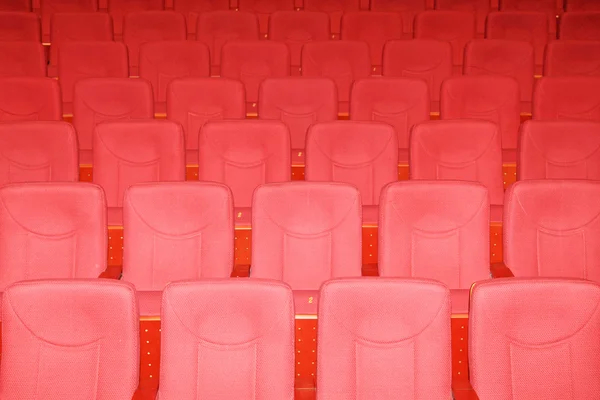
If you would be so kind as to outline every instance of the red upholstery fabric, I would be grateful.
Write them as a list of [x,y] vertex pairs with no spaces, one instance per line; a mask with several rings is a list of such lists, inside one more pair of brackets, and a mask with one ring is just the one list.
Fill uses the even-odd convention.
[[139,320],[134,288],[130,285],[110,280],[72,280],[25,282],[14,285],[5,292],[2,308],[3,349],[0,379],[0,390],[6,400],[32,398],[56,399],[95,398],[131,399],[139,381]]
[[431,106],[433,111],[439,111],[440,92],[441,84],[444,80],[452,75],[452,49],[450,44],[446,42],[433,40],[405,40],[401,41],[391,41],[386,44],[384,49],[383,66],[383,76],[396,77],[415,78],[423,80],[427,83],[429,90],[429,96],[432,102]]
[[[243,83],[222,78],[218,79],[206,79],[196,78],[194,79],[177,79],[171,82],[167,90],[167,118],[181,124],[185,135],[186,155],[187,162],[197,163],[198,151],[198,139],[201,128],[210,120],[234,119],[245,119],[245,99]],[[200,97],[198,93],[205,94]]]
[[262,82],[259,91],[259,106],[258,113],[260,119],[275,120],[282,120],[287,126],[291,136],[292,156],[292,162],[303,164],[306,133],[310,125],[317,122],[335,121],[338,117],[337,89],[333,80],[326,78],[295,78],[268,78]]
[[190,41],[158,41],[145,43],[140,46],[139,76],[151,82],[153,89],[156,111],[165,112],[168,85],[176,78],[198,78],[210,76],[210,58],[208,48],[202,43]]
[[51,22],[55,13],[81,13],[96,12],[98,9],[98,4],[97,0],[72,0],[68,1],[60,0],[40,0],[41,12],[42,40],[46,43],[51,36]]
[[44,77],[47,75],[46,66],[46,61],[43,47],[41,43],[16,41],[14,42],[0,42],[0,54],[3,54],[0,58],[0,77],[14,77],[19,76]]
[[52,121],[45,122],[39,121],[29,122],[10,122],[0,123],[0,185],[21,182],[39,182],[52,181],[61,182],[78,181],[79,177],[78,165],[77,142],[76,132],[70,124],[64,122]]
[[350,12],[343,15],[341,27],[341,38],[344,40],[363,41],[367,43],[370,49],[371,61],[374,71],[377,70],[380,74],[383,56],[383,49],[385,44],[388,40],[403,39],[402,17],[400,14],[391,12],[361,11],[359,12]]
[[[36,14],[27,12],[0,11],[0,41],[26,41],[41,42],[41,31],[39,18]],[[5,10],[5,1],[0,7],[0,9]]]
[[408,163],[409,132],[415,124],[429,120],[430,116],[430,109],[429,90],[426,82],[418,79],[384,77],[380,78],[361,79],[355,82],[351,91],[350,116],[351,120],[374,121],[384,122],[393,126],[396,131],[399,150],[399,161]]
[[146,182],[183,181],[185,177],[184,141],[182,127],[174,122],[162,120],[145,121],[106,122],[98,125],[93,133],[93,158],[94,162],[93,181],[105,189],[108,207],[122,207],[124,191],[131,185]]
[[159,396],[161,400],[177,400],[197,396],[205,398],[241,399],[246,398],[292,400],[294,396],[294,311],[292,293],[288,286],[277,282],[253,280],[230,280],[226,279],[170,284],[165,290],[162,301],[161,364]]
[[477,23],[477,33],[481,35],[485,32],[485,28],[486,18],[491,9],[490,0],[436,0],[436,9],[441,10],[449,10],[471,12],[475,14]]
[[224,44],[230,41],[236,41],[259,40],[259,24],[258,17],[252,13],[228,11],[215,11],[211,12],[201,13],[198,18],[197,27],[197,40],[205,44],[209,47],[211,60],[213,71],[217,71],[221,64],[221,51]]
[[0,121],[19,121],[32,120],[49,121],[62,119],[62,109],[61,104],[60,89],[57,81],[49,78],[21,77],[14,77],[12,78],[0,78]]
[[342,15],[347,12],[358,11],[360,7],[360,0],[303,0],[304,10],[309,11],[314,11],[325,12],[329,14],[331,22],[331,27],[332,33],[337,34],[341,33],[341,23]]
[[180,13],[172,11],[138,11],[129,13],[124,17],[123,28],[123,41],[128,47],[130,75],[135,76],[139,75],[139,54],[141,45],[148,42],[165,41],[181,41],[186,40],[187,36],[185,17]]
[[150,291],[163,289],[166,284],[173,281],[217,277],[225,278],[230,276],[233,268],[234,229],[233,222],[233,200],[230,190],[224,185],[213,183],[187,182],[171,182],[134,185],[126,191],[123,208],[124,224],[124,250],[123,279],[133,283],[137,290]]
[[504,261],[516,277],[557,277],[580,278],[600,281],[600,265],[598,254],[600,250],[600,223],[597,218],[598,212],[598,203],[597,199],[600,194],[600,182],[569,180],[562,181],[550,180],[522,181],[512,185],[507,191],[504,217]]
[[534,95],[533,110],[533,119],[550,120],[562,119],[579,120],[587,120],[600,121],[600,77],[544,77],[537,82]]
[[281,11],[294,11],[295,7],[294,0],[238,0],[238,6],[239,10],[256,14],[259,18],[260,30],[261,34],[266,38],[269,30],[270,17],[274,12]]
[[322,287],[319,305],[319,314],[317,366],[317,397],[324,400],[370,398],[383,400],[428,398],[433,399],[452,399],[451,383],[450,292],[443,284],[432,281],[409,279],[360,278],[329,281]]
[[500,129],[503,154],[503,160],[512,162],[516,161],[517,140],[520,123],[520,110],[519,83],[513,78],[501,76],[480,75],[482,76],[470,76],[454,77],[447,80],[442,84],[441,99],[441,119],[471,119],[486,120],[497,124]]
[[500,0],[500,10],[503,12],[532,12],[543,13],[546,17],[550,31],[550,33],[555,34],[556,30],[557,16],[563,12],[563,8],[564,0]]
[[600,5],[597,1],[593,0],[567,0],[565,6],[565,10],[569,12],[576,11],[585,11],[589,12],[594,11],[600,11]]
[[521,128],[518,169],[518,179],[585,179],[600,180],[600,122],[582,121],[526,121]]
[[[0,188],[0,247],[5,250],[0,253],[0,291],[4,291],[9,284],[24,280],[64,278],[95,278],[106,269],[107,259],[107,228],[105,196],[101,188],[94,185],[82,183],[55,183],[36,183],[8,185]],[[8,304],[5,298],[4,305]]]
[[431,39],[449,42],[452,46],[453,58],[453,64],[456,66],[462,66],[465,45],[471,40],[475,38],[477,29],[476,19],[474,13],[463,11],[425,11],[420,13],[415,17],[414,30],[414,37],[418,39]]
[[101,122],[109,121],[152,118],[154,114],[152,98],[152,89],[150,83],[142,79],[114,78],[93,78],[81,80],[75,84],[73,103],[73,122],[78,134],[80,154],[80,162],[86,164],[91,162],[92,140],[94,129]]
[[600,76],[600,42],[586,41],[580,41],[560,40],[549,43],[546,50],[544,69],[544,76],[572,76],[576,75],[593,76]]
[[401,1],[393,0],[371,0],[371,10],[374,11],[395,12],[400,13],[403,19],[403,27],[405,34],[412,36],[415,15],[420,12],[425,10],[427,8],[433,8],[433,0],[405,0]]
[[350,99],[350,89],[354,81],[358,79],[368,77],[371,73],[371,64],[368,43],[357,41],[345,41],[332,41],[309,43],[303,46],[302,55],[302,75],[309,77],[327,77],[333,79],[336,83],[338,91],[338,100],[340,104],[340,111],[348,112],[348,103]]
[[380,276],[395,277],[414,277],[438,280],[452,289],[469,289],[473,282],[488,279],[490,262],[489,238],[490,207],[487,188],[477,183],[453,181],[415,181],[396,182],[383,189],[380,204],[378,263]]
[[164,0],[108,0],[108,10],[113,19],[114,27],[114,33],[117,38],[124,34],[124,18],[128,13],[143,11],[158,11],[164,9]]
[[197,23],[199,15],[213,11],[220,11],[229,10],[230,2],[229,0],[205,0],[201,1],[193,0],[173,0],[174,10],[185,15],[188,35],[195,35],[196,33]]
[[31,4],[31,0],[3,0],[0,4],[0,10],[5,11],[10,11],[29,12],[32,8]]
[[275,41],[284,42],[289,47],[291,58],[291,63],[295,71],[300,72],[302,46],[307,43],[318,41],[326,41],[331,37],[329,16],[326,13],[305,11],[304,12],[288,11],[279,11],[272,14],[269,25],[269,39]]
[[495,279],[488,282],[476,285],[472,291],[469,325],[469,350],[470,380],[479,397],[483,399],[499,400],[508,398],[538,400],[567,396],[574,399],[594,398],[600,391],[600,382],[596,378],[600,369],[600,343],[597,339],[600,331],[600,317],[598,313],[598,304],[600,300],[600,287],[594,283],[575,280],[521,279]]
[[596,41],[600,40],[600,12],[569,12],[564,14],[561,20],[559,35],[560,39],[573,40],[592,40]]

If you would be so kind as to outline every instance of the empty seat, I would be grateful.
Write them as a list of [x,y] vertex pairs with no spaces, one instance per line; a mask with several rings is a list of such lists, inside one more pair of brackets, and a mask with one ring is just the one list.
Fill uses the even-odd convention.
[[152,120],[150,121],[124,121],[106,122],[98,125],[95,129],[93,137],[93,160],[94,164],[93,181],[104,189],[107,199],[109,225],[122,225],[122,209],[124,192],[128,187],[138,183],[183,181],[185,177],[185,161],[183,132],[179,124],[164,120]]
[[398,13],[387,12],[361,11],[362,12],[353,12],[344,14],[341,27],[341,38],[344,40],[365,41],[369,46],[371,57],[371,62],[374,74],[381,74],[381,68],[383,56],[383,49],[386,42],[390,40],[399,39],[403,39],[402,18]]
[[290,285],[294,291],[296,314],[316,314],[316,309],[319,287],[327,280],[338,277],[361,277],[361,243],[362,239],[361,218],[361,204],[359,190],[347,184],[316,182],[293,182],[287,183],[264,185],[256,190],[253,200],[252,215],[252,248],[251,277],[282,280]]
[[555,34],[556,32],[557,18],[563,11],[564,0],[500,0],[499,3],[501,12],[536,12],[545,15],[548,22],[550,33]]
[[0,10],[4,11],[23,12],[28,12],[32,11],[32,7],[31,0],[3,0],[0,3]]
[[533,94],[535,62],[534,61],[534,49],[530,43],[520,41],[487,39],[472,41],[466,46],[464,72],[465,75],[497,75],[511,77],[515,79],[519,83],[519,87],[521,106],[521,112],[526,113],[531,113],[531,103]]
[[259,19],[260,29],[261,34],[265,37],[268,37],[270,18],[272,14],[278,11],[294,11],[295,7],[294,0],[270,0],[266,1],[262,0],[237,0],[239,10],[252,13],[257,15]]
[[0,54],[3,54],[0,58],[0,77],[28,76],[33,77],[44,77],[47,75],[46,66],[46,60],[43,47],[41,43],[33,42],[24,42],[0,42]]
[[396,131],[399,151],[398,158],[401,163],[408,163],[409,132],[415,124],[429,120],[430,116],[430,109],[429,92],[427,84],[420,79],[400,78],[369,78],[356,81],[352,87],[350,107],[350,119],[358,121],[379,121],[392,125]]
[[62,44],[59,54],[58,72],[59,81],[61,88],[64,112],[68,113],[72,112],[74,92],[75,84],[80,80],[86,78],[128,78],[127,49],[122,43],[110,42],[66,42]]
[[437,0],[435,5],[437,10],[446,10],[463,11],[475,13],[477,24],[477,32],[480,36],[484,34],[487,14],[490,12],[491,6],[489,0]]
[[133,12],[148,11],[158,11],[164,9],[164,0],[108,0],[108,12],[112,15],[114,26],[114,32],[115,38],[120,39],[124,32],[124,20],[126,15]]
[[412,130],[410,149],[410,179],[439,180],[454,180],[479,182],[488,188],[491,207],[491,220],[495,222],[502,221],[501,217],[504,192],[503,185],[501,143],[501,135],[498,126],[488,121],[466,120],[448,120],[444,121],[431,121],[416,125]]
[[191,41],[159,41],[146,43],[140,45],[139,73],[140,77],[145,79],[152,83],[156,112],[163,114],[166,110],[167,87],[175,78],[197,78],[210,76],[210,61],[209,50],[203,43]]
[[228,11],[215,11],[200,14],[198,18],[196,38],[209,47],[212,67],[212,75],[219,75],[221,62],[221,53],[223,45],[229,41],[252,40],[259,40],[259,24],[258,17],[252,13]]
[[341,31],[341,20],[344,13],[355,11],[359,11],[361,0],[303,0],[304,10],[309,11],[314,11],[325,12],[329,14],[331,23],[331,30],[334,35],[338,35]]
[[198,17],[204,13],[215,11],[220,11],[229,10],[230,2],[229,0],[210,0],[206,1],[188,0],[173,0],[173,6],[174,10],[183,14],[186,18],[186,22],[189,39],[195,39],[197,26]]
[[338,91],[339,112],[347,113],[349,109],[350,89],[354,81],[358,79],[368,77],[371,73],[371,64],[368,44],[364,42],[356,41],[329,41],[325,42],[308,43],[304,46],[302,52],[302,75],[309,77],[328,77],[335,81]]
[[161,354],[159,395],[161,399],[183,399],[198,395],[204,398],[247,398],[255,395],[267,399],[292,399],[294,395],[294,310],[292,294],[288,286],[276,281],[242,280],[211,280],[170,284],[165,290],[162,301],[161,330]]
[[415,15],[427,8],[433,8],[433,0],[405,0],[401,1],[393,0],[371,0],[371,11],[395,12],[401,14],[403,21],[403,29],[407,38],[412,38]]
[[304,12],[288,11],[282,11],[273,13],[270,19],[269,30],[269,39],[275,41],[284,42],[290,50],[292,70],[292,74],[297,76],[301,71],[301,51],[304,44],[317,41],[324,41],[329,39],[331,35],[329,17],[326,13],[305,11]]
[[139,346],[139,320],[135,292],[131,286],[121,282],[94,279],[77,281],[62,280],[22,282],[12,286],[5,292],[2,307],[3,351],[0,384],[4,398],[11,400],[40,397],[48,399],[55,398],[132,398],[138,384],[140,351]]
[[68,1],[60,0],[39,0],[41,7],[41,15],[42,37],[43,42],[49,42],[51,37],[51,22],[55,13],[86,13],[98,11],[98,0],[72,0]]
[[515,79],[503,76],[482,75],[480,76],[466,76],[449,78],[442,84],[441,101],[441,119],[471,119],[486,120],[497,124],[500,129],[503,154],[503,161],[516,162],[517,141],[520,122],[520,110],[519,85]]
[[545,55],[544,72],[544,76],[573,76],[577,75],[592,76],[600,76],[600,42],[588,41],[580,41],[560,40],[548,43]]
[[527,121],[521,126],[517,175],[519,180],[536,179],[585,179],[600,180],[600,122],[582,121]]
[[62,120],[62,115],[60,89],[56,80],[48,78],[22,77],[15,77],[11,78],[0,78],[0,121],[21,121],[32,120],[49,121]]
[[387,77],[400,77],[421,79],[427,83],[429,90],[429,95],[431,102],[431,111],[439,112],[440,91],[441,85],[444,80],[452,75],[452,49],[450,44],[446,42],[433,40],[399,40],[387,42],[384,48],[383,67],[383,75]]
[[600,11],[600,4],[595,0],[567,0],[565,6],[565,11],[569,12],[580,11],[584,11],[588,12],[595,11]]
[[375,280],[358,279],[341,279],[328,282],[322,287],[320,295],[317,340],[317,395],[319,399],[350,398],[411,398],[417,394],[430,398],[452,398],[451,381],[452,377],[450,315],[450,291],[443,285],[435,281],[383,278]]
[[541,120],[572,119],[570,120],[587,120],[600,121],[600,77],[576,77],[544,77],[537,82],[534,94],[533,109],[533,118]]
[[560,39],[575,40],[587,40],[600,41],[600,12],[568,12],[563,15],[561,19],[559,35]]
[[248,120],[244,121],[217,121],[206,124],[201,130],[198,143],[199,151],[198,157],[199,163],[199,180],[224,183],[231,188],[236,209],[236,223],[245,226],[250,226],[250,208],[252,204],[252,196],[257,186],[267,183],[284,182],[291,180],[290,156],[291,150],[289,133],[285,125],[279,121],[265,121]]
[[260,119],[271,120],[282,120],[288,128],[291,137],[292,161],[293,165],[303,165],[306,133],[311,124],[318,122],[336,121],[338,117],[337,89],[333,80],[326,78],[318,78],[295,77],[291,78],[267,78],[261,84],[259,92],[259,98],[258,115]]
[[578,280],[500,279],[475,285],[472,292],[469,326],[469,348],[470,380],[479,397],[485,399],[502,399],[506,398],[540,400],[566,395],[579,399],[594,398],[600,390],[600,382],[596,379],[600,365],[600,344],[598,340],[600,319],[597,309],[600,298],[600,288],[597,284]]
[[476,37],[476,21],[475,16],[472,12],[458,11],[425,11],[420,13],[415,17],[414,30],[414,37],[418,39],[431,39],[449,42],[452,46],[453,62],[456,71],[460,72],[463,61],[464,48],[468,42]]
[[[0,11],[0,41],[26,41],[41,42],[41,33],[39,17],[36,14],[27,12],[14,12]],[[0,9],[2,9],[1,4]]]
[[509,187],[506,194],[505,217],[503,226],[504,236],[504,262],[511,270],[516,277],[564,277],[588,279],[600,282],[600,263],[595,251],[600,245],[600,222],[597,217],[599,210],[600,182],[588,180],[529,180],[515,183]]
[[167,11],[140,11],[138,12],[131,12],[124,17],[123,30],[123,41],[128,47],[130,75],[134,76],[138,75],[140,45],[148,42],[165,41],[181,41],[186,40],[187,36],[185,17],[181,14],[177,12]]
[[92,164],[92,139],[94,130],[99,123],[107,121],[134,119],[144,119],[153,118],[152,88],[148,82],[142,79],[114,78],[98,78],[79,81],[75,86],[73,108],[73,123],[77,131],[81,164]]
[[84,183],[53,183],[34,183],[7,185],[0,189],[0,246],[5,250],[0,253],[0,291],[4,291],[8,285],[24,280],[62,278],[96,278],[105,270],[107,262],[107,235],[106,204],[104,194],[100,187]]
[[57,73],[57,66],[59,49],[64,42],[71,41],[113,41],[113,34],[112,19],[108,14],[97,12],[91,12],[87,13],[57,13],[52,16],[51,23],[50,39],[51,43],[50,50],[50,62],[48,75],[54,77]]
[[218,79],[204,78],[188,79],[176,79],[168,86],[167,95],[167,118],[182,125],[185,137],[187,164],[198,163],[198,139],[201,128],[210,120],[245,119],[245,101],[244,88],[242,82],[222,78]]
[[0,124],[0,185],[24,182],[72,182],[79,180],[76,132],[71,125],[65,122],[53,121],[31,121],[29,122],[5,122]]
[[221,77],[239,80],[243,82],[245,87],[246,102],[248,103],[247,111],[257,112],[258,93],[260,84],[264,79],[271,77],[284,77],[290,75],[290,55],[286,44],[268,41],[253,41],[237,42],[228,42],[223,46],[222,53]]

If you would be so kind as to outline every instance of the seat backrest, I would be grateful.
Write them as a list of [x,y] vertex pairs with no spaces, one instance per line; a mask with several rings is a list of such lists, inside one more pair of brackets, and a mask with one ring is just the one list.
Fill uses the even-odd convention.
[[403,28],[406,35],[412,37],[415,15],[427,8],[433,8],[434,4],[434,0],[405,0],[401,1],[393,0],[371,0],[371,11],[395,12],[400,14],[403,19]]
[[0,185],[23,182],[74,182],[79,180],[79,174],[78,153],[76,132],[70,124],[60,121],[30,121],[26,122],[5,122],[0,124]]
[[185,180],[185,159],[183,131],[180,125],[172,121],[160,120],[151,120],[147,121],[124,121],[106,122],[96,126],[93,136],[93,159],[94,163],[93,180],[105,190],[108,207],[122,207],[125,190],[132,185],[145,182],[180,181]]
[[201,130],[199,140],[199,167],[198,178],[202,181],[210,181],[224,183],[232,189],[235,207],[250,207],[252,203],[252,196],[257,186],[267,183],[284,182],[291,180],[291,150],[289,133],[285,125],[279,121],[266,121],[247,120],[243,121],[217,121],[207,123]]
[[353,185],[359,189],[363,205],[378,205],[381,190],[385,185],[398,179],[398,150],[397,135],[393,127],[387,124],[367,121],[336,121],[332,122],[315,124],[309,128],[306,141],[306,157],[305,180],[310,181],[333,182],[347,183]]
[[536,400],[553,398],[562,393],[574,399],[593,398],[600,390],[600,381],[593,378],[600,368],[600,343],[597,339],[600,332],[600,317],[598,310],[600,299],[600,287],[595,283],[577,280],[525,279],[495,279],[474,286],[471,292],[469,327],[469,350],[470,381],[480,398],[494,399],[517,398]]
[[0,188],[0,244],[5,251],[0,252],[0,290],[2,291],[10,284],[23,280],[65,278],[95,278],[107,268],[107,226],[105,197],[101,187],[84,183],[54,183],[33,183],[8,185]]
[[47,76],[46,63],[46,59],[43,47],[41,43],[31,41],[27,42],[21,41],[10,42],[0,42],[0,54],[3,54],[0,58],[0,77],[14,77],[18,76],[43,77]]
[[346,184],[317,182],[292,182],[287,183],[264,185],[256,190],[253,200],[252,219],[252,277],[282,280],[287,283],[295,290],[317,290],[323,282],[335,277],[361,277],[361,247],[362,239],[360,195],[358,189]]
[[600,121],[600,77],[587,77],[571,76],[569,77],[546,77],[539,79],[536,85],[533,102],[533,119],[546,120],[585,120]]
[[3,295],[2,310],[3,350],[1,368],[0,389],[7,400],[28,398],[63,399],[72,398],[132,398],[139,381],[139,317],[135,289],[130,285],[112,280],[55,280],[17,283],[6,290]]
[[[24,41],[41,42],[41,35],[40,22],[39,18],[35,13],[27,12],[0,11],[0,41]],[[0,8],[0,9],[4,10],[4,3]]]
[[600,182],[579,180],[539,180],[537,181],[521,181],[510,186],[506,194],[503,226],[504,236],[504,261],[516,277],[557,277],[590,279],[600,283],[600,262],[596,254],[600,244],[600,223],[596,217],[600,210],[597,199],[600,194]]
[[259,94],[258,115],[260,119],[273,120],[280,120],[286,124],[290,133],[292,148],[300,150],[305,148],[305,141],[307,130],[313,123],[320,122],[335,121],[338,117],[337,89],[333,80],[326,78],[289,77],[291,78],[267,78],[260,84]]
[[69,1],[59,0],[42,0],[38,2],[41,7],[42,37],[43,41],[47,41],[51,36],[51,25],[54,14],[59,13],[93,13],[98,11],[98,0],[73,0]]
[[600,41],[600,12],[595,12],[587,11],[585,12],[568,12],[563,15],[560,23],[559,38],[562,40],[585,40]]
[[223,398],[292,399],[294,395],[294,308],[292,292],[288,286],[279,282],[256,280],[235,280],[225,279],[175,283],[168,285],[163,294],[161,320],[161,359],[159,397],[166,399],[182,399],[197,395],[206,398]]
[[149,82],[142,79],[116,78],[91,78],[78,81],[75,85],[73,103],[73,123],[77,131],[79,140],[79,148],[83,150],[91,150],[93,133],[96,126],[101,122],[110,121],[153,118],[154,114],[152,95],[152,88]]
[[9,11],[28,12],[32,11],[32,7],[31,0],[6,0],[1,3],[0,8],[3,11]]
[[586,41],[557,40],[548,44],[546,50],[544,68],[544,76],[573,76],[577,75],[590,76],[600,76],[600,42]]
[[13,77],[11,78],[0,78],[0,121],[30,121],[34,120],[45,121],[57,121],[62,119],[62,112],[60,88],[57,81],[49,78],[27,77]]
[[379,275],[389,277],[413,277],[433,279],[443,283],[452,289],[469,289],[473,282],[489,278],[490,252],[489,235],[490,209],[487,189],[478,183],[453,181],[418,181],[414,180],[394,183],[384,188],[380,201],[378,259]]
[[565,5],[565,11],[569,12],[578,11],[583,11],[587,12],[598,11],[600,10],[600,5],[597,1],[593,0],[569,0]]
[[114,33],[116,38],[120,38],[124,33],[124,27],[125,23],[124,20],[127,15],[134,12],[147,11],[159,11],[164,9],[165,1],[163,0],[108,0],[108,11],[112,16],[114,24]]
[[[235,119],[245,119],[245,103],[244,88],[241,82],[222,78],[218,79],[202,78],[177,79],[172,81],[167,90],[167,118],[182,125],[185,135],[186,148],[190,150],[197,150],[199,133],[203,126],[210,120]],[[205,94],[199,97],[199,93]]]
[[422,393],[428,398],[451,399],[451,374],[450,291],[440,283],[426,280],[381,278],[375,279],[356,278],[332,280],[322,286],[319,302],[319,326],[317,334],[317,396],[324,399],[343,398],[405,399],[416,398],[415,394]]
[[561,0],[537,0],[533,1],[513,0],[499,0],[499,9],[503,12],[535,12],[540,14],[544,14],[548,23],[550,33],[555,34],[556,32],[558,14],[562,14],[563,10],[563,5],[565,1]]
[[254,13],[254,14],[258,15],[261,35],[266,38],[268,37],[270,18],[272,14],[278,11],[295,11],[295,0],[271,0],[267,1],[261,0],[238,0],[238,9],[242,11]]
[[341,21],[343,14],[350,12],[359,10],[361,1],[359,0],[330,0],[326,1],[322,0],[303,0],[304,10],[309,11],[314,11],[325,12],[329,14],[331,23],[331,29],[332,33],[338,35],[341,31]]
[[198,17],[204,13],[215,11],[222,11],[229,10],[230,6],[230,0],[205,0],[200,2],[196,0],[173,0],[173,4],[174,10],[183,14],[186,18],[188,34],[188,39],[195,39]]
[[503,185],[501,145],[501,138],[498,126],[488,121],[466,120],[447,120],[426,122],[415,126],[412,132],[410,150],[410,179],[439,180],[454,180],[478,182],[487,187],[491,205],[501,205],[503,201]]
[[165,182],[133,185],[126,191],[123,207],[124,229],[124,250],[123,279],[133,283],[137,290],[151,291],[162,290],[168,282],[183,280],[197,280],[205,278],[225,278],[231,275],[234,259],[233,252],[234,246],[233,201],[230,190],[226,186],[215,183],[192,182]]
[[491,8],[490,0],[437,0],[435,6],[437,10],[447,10],[471,12],[475,13],[477,24],[477,33],[480,35],[485,32],[485,28],[486,18]]

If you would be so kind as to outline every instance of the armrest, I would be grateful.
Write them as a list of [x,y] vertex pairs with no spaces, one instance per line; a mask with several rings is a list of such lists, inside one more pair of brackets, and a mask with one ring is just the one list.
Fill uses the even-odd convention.
[[362,267],[362,276],[377,276],[379,275],[378,270],[378,265],[376,264],[363,264]]
[[452,385],[453,399],[456,400],[479,400],[479,399],[475,391],[472,387],[469,381],[466,380],[454,381]]
[[248,264],[244,264],[242,265],[235,265],[232,272],[231,277],[249,277],[250,275],[250,267],[252,267]]
[[132,400],[155,400],[157,395],[157,389],[155,388],[138,388],[134,394]]
[[316,390],[314,389],[302,389],[296,388],[295,390],[295,394],[294,399],[297,400],[315,400],[316,398]]
[[492,278],[503,278],[514,277],[514,275],[510,269],[503,263],[495,263],[490,266],[490,270]]
[[121,278],[122,272],[122,267],[120,266],[108,266],[106,270],[101,273],[97,278],[114,279],[118,280]]

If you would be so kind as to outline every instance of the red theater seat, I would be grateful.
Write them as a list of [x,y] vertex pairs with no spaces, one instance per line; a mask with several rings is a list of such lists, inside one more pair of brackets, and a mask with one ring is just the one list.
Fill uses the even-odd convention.
[[[0,11],[0,41],[24,41],[41,42],[41,37],[40,20],[36,14],[27,12],[22,12]],[[0,4],[0,10],[3,9],[2,4]]]
[[41,6],[42,40],[44,42],[49,42],[51,37],[51,22],[55,13],[92,13],[98,11],[98,0],[71,0],[67,1],[63,0],[38,0]]
[[335,121],[338,117],[337,89],[333,80],[326,78],[319,78],[293,77],[291,78],[267,78],[260,84],[259,96],[258,115],[260,119],[271,120],[280,120],[286,124],[291,135],[292,159],[292,165],[303,165],[306,134],[308,129],[313,123]]
[[20,77],[15,77],[11,78],[0,78],[0,121],[29,121],[33,120],[46,121],[56,121],[62,119],[62,112],[60,92],[59,86],[56,80],[48,78]]
[[338,35],[341,31],[341,20],[344,13],[346,13],[359,10],[361,1],[359,0],[303,0],[304,10],[309,11],[314,11],[325,12],[329,14],[331,22],[331,30],[334,35]]
[[564,0],[500,0],[499,3],[501,12],[536,12],[545,15],[548,22],[550,33],[554,34],[556,33],[557,19],[559,15],[563,13],[563,8]]
[[78,134],[80,157],[80,164],[92,164],[92,139],[94,130],[99,123],[109,121],[153,118],[152,88],[148,82],[142,79],[114,78],[98,78],[94,79],[85,79],[78,82],[75,86],[73,108],[73,122]]
[[238,0],[238,6],[239,10],[252,13],[257,15],[259,19],[261,36],[268,37],[270,18],[272,14],[278,11],[294,11],[295,7],[294,0]]
[[590,76],[600,76],[600,42],[588,41],[581,41],[559,40],[548,44],[545,55],[544,76],[573,76],[577,75]]
[[590,12],[593,11],[600,11],[600,4],[595,0],[567,0],[565,6],[565,11],[569,12],[578,11]]
[[451,380],[451,360],[450,299],[449,290],[443,285],[434,281],[411,279],[364,279],[341,279],[328,282],[321,289],[319,305],[317,371],[317,395],[319,399],[398,398],[416,398],[418,393],[425,398],[452,399]]
[[183,14],[186,18],[186,22],[189,39],[195,39],[196,35],[197,23],[199,16],[205,13],[216,11],[222,11],[229,10],[230,4],[230,0],[205,0],[201,1],[193,0],[173,0],[174,10]]
[[504,262],[516,277],[550,277],[579,278],[600,281],[600,262],[596,254],[600,244],[600,222],[597,217],[599,210],[600,182],[580,180],[538,180],[518,182],[509,187],[506,194],[505,217],[503,226],[504,232]]
[[316,314],[316,309],[319,287],[327,280],[337,277],[359,277],[361,273],[361,204],[359,190],[347,184],[316,182],[294,182],[260,186],[254,194],[252,221],[252,256],[251,277],[282,280],[290,285],[294,291],[296,314]]
[[412,180],[392,184],[383,189],[380,204],[379,242],[378,250],[379,254],[378,265],[380,276],[391,277],[412,277],[434,279],[448,286],[452,291],[452,313],[468,313],[469,290],[474,281],[489,279],[490,269],[489,233],[490,215],[490,207],[487,189],[478,183],[451,181],[420,181]]
[[0,42],[0,53],[3,57],[0,57],[0,77],[30,76],[31,77],[44,77],[47,75],[46,66],[46,59],[43,47],[40,43],[32,42]]
[[441,85],[444,80],[452,75],[452,49],[450,44],[446,42],[433,40],[408,40],[398,41],[389,41],[385,46],[384,50],[383,65],[383,75],[387,77],[400,77],[421,79],[427,83],[429,90],[429,95],[431,102],[431,111],[439,112],[440,91]]
[[437,10],[447,10],[471,12],[475,14],[477,23],[477,32],[481,37],[485,31],[486,18],[491,9],[491,5],[489,0],[437,0],[435,5]]
[[114,24],[114,34],[116,39],[121,39],[124,32],[124,20],[128,13],[146,11],[159,11],[164,9],[164,0],[108,0],[108,11],[112,16]]
[[597,312],[600,296],[600,287],[594,283],[576,280],[522,279],[502,279],[475,285],[472,291],[469,331],[470,380],[480,399],[522,399],[539,400],[567,396],[579,399],[594,398],[600,391],[600,382],[597,378],[600,367],[600,343],[597,339],[599,334],[600,316]]
[[371,0],[371,11],[394,12],[399,13],[404,21],[402,25],[406,38],[412,38],[415,15],[427,8],[433,8],[433,0],[405,0],[401,1],[393,0]]
[[138,311],[133,286],[109,280],[53,280],[51,281],[23,282],[11,286],[4,294],[2,309],[3,348],[0,384],[4,398],[8,400],[41,398],[50,399],[98,398],[131,399],[138,384],[139,370],[139,328]]
[[518,180],[537,179],[585,179],[600,180],[600,122],[582,121],[527,121],[521,126],[518,171]]
[[29,12],[32,10],[31,0],[2,0],[0,3],[0,10],[4,11]]
[[167,87],[175,78],[201,78],[210,76],[210,58],[208,48],[200,42],[186,41],[159,41],[145,43],[140,46],[139,76],[147,80],[152,84],[153,89],[156,112],[161,114],[166,112]]
[[201,128],[210,120],[245,119],[245,101],[244,88],[242,82],[225,79],[197,78],[195,79],[176,79],[168,86],[167,95],[167,118],[182,125],[185,137],[186,150],[186,159],[188,164],[198,163],[198,139]]
[[576,40],[587,40],[600,41],[600,12],[569,12],[564,14],[561,19],[559,35],[559,39]]
[[240,399],[252,397],[268,399],[292,399],[294,394],[294,309],[292,293],[288,286],[277,282],[257,280],[226,280],[172,283],[165,290],[162,301],[161,330],[161,360],[159,398],[164,399],[184,399],[197,396],[209,399]]
[[568,119],[573,120],[587,120],[600,121],[600,77],[544,77],[537,82],[534,95],[533,110],[533,118],[541,120],[554,120],[559,119],[564,120]]
[[78,181],[79,175],[78,171],[77,140],[76,132],[71,125],[65,122],[53,121],[32,121],[28,122],[10,122],[0,123],[0,185],[23,182],[69,182]]

